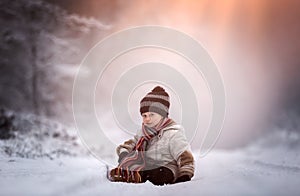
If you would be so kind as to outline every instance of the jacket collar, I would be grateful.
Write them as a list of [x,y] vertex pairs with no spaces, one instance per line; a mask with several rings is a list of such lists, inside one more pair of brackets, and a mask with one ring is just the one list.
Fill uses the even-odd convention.
[[159,138],[162,136],[165,131],[172,130],[180,130],[181,131],[182,130],[182,126],[178,124],[174,124],[176,125],[172,125],[161,130],[159,134],[158,135]]

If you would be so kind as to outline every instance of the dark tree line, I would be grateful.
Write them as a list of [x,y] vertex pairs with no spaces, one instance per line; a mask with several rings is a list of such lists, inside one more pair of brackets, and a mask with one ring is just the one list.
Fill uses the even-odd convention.
[[64,10],[56,6],[43,1],[36,0],[32,1],[21,0],[17,1],[2,0],[0,3],[0,76],[0,107],[15,111],[26,112],[62,120],[70,121],[71,117],[72,86],[76,68],[88,50],[95,43],[91,39],[98,36],[98,41],[105,31],[95,24],[87,24],[78,17],[73,17]]

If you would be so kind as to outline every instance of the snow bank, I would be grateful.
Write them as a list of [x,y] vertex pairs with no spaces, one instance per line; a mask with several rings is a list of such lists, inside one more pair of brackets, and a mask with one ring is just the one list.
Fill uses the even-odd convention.
[[63,125],[58,122],[41,117],[38,117],[32,114],[16,113],[11,112],[7,112],[10,116],[14,116],[13,125],[13,136],[9,139],[4,140],[0,140],[0,147],[1,145],[0,153],[3,156],[17,157],[28,158],[34,158],[47,157],[51,159],[58,158],[62,156],[76,156],[80,155],[82,156],[87,155],[87,150],[82,146],[80,141],[74,128],[67,127]]

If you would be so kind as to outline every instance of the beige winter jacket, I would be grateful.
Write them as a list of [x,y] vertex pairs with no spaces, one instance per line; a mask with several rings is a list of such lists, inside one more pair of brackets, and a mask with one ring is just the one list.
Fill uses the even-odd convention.
[[[172,170],[174,174],[175,180],[179,177],[183,175],[187,175],[193,178],[194,172],[194,160],[189,143],[188,142],[185,135],[184,130],[181,125],[173,125],[160,131],[158,135],[151,139],[148,145],[145,153],[147,162],[147,165],[153,165],[164,166]],[[142,135],[142,131],[140,129],[132,140],[131,139],[118,146],[116,150],[118,155],[123,152],[131,152],[135,145]]]

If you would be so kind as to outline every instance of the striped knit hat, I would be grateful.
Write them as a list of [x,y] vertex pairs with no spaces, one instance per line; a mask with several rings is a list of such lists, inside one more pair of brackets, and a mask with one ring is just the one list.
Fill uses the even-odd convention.
[[170,102],[169,101],[169,96],[162,87],[158,86],[157,86],[141,100],[140,105],[140,113],[142,114],[146,112],[154,112],[159,114],[164,117],[168,117],[169,111]]

